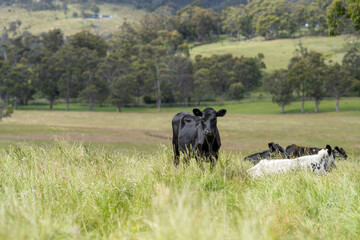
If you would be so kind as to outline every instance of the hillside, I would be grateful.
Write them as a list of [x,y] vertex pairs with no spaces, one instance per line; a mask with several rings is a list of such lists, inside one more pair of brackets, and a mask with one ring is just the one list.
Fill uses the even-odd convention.
[[352,36],[338,36],[336,37],[306,37],[294,39],[281,39],[269,41],[263,41],[258,39],[249,41],[235,42],[222,41],[214,43],[198,46],[191,49],[192,58],[199,54],[205,56],[209,56],[215,54],[231,54],[234,56],[239,56],[243,55],[249,57],[255,57],[259,53],[263,53],[265,57],[264,61],[269,72],[279,68],[286,68],[291,58],[295,54],[295,50],[298,46],[300,41],[308,50],[315,50],[324,54],[326,60],[328,61],[341,62],[343,57],[350,46],[354,43],[358,45],[360,44],[359,38]]
[[[84,22],[81,16],[81,10],[79,9],[79,5],[73,4],[69,5],[68,16],[67,18],[63,11],[28,11],[24,9],[16,7],[6,7],[0,9],[0,32],[12,22],[19,20],[21,21],[20,29],[17,33],[28,31],[34,34],[38,34],[55,28],[59,28],[67,35],[71,35],[85,29],[96,32],[97,20],[99,25],[99,33],[102,35],[106,35],[115,32],[125,19],[131,22],[136,21],[146,12],[143,10],[139,10],[129,5],[119,4],[99,4],[100,11],[99,14],[106,14],[111,15],[111,18],[97,19],[87,19]],[[78,14],[77,18],[72,17],[74,13]]]

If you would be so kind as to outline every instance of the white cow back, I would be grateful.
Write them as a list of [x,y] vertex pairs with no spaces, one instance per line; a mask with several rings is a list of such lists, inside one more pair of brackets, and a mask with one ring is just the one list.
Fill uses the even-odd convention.
[[324,173],[333,162],[334,160],[333,155],[329,156],[327,149],[322,149],[315,155],[310,155],[297,158],[293,159],[287,159],[265,160],[267,159],[262,160],[256,165],[247,171],[249,175],[253,177],[257,177],[268,174],[285,172],[297,169],[298,168],[307,169],[307,168],[315,172],[320,173]]

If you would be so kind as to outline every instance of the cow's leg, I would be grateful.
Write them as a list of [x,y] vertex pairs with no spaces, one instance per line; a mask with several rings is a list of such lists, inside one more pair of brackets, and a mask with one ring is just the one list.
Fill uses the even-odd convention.
[[199,154],[194,153],[196,154],[194,155],[198,166],[201,170],[205,170],[203,164],[203,157]]
[[179,165],[180,157],[179,147],[177,141],[173,141],[174,158],[174,165],[177,167]]
[[213,170],[213,169],[216,165],[218,158],[218,154],[216,153],[211,153],[209,157],[210,159],[210,169]]

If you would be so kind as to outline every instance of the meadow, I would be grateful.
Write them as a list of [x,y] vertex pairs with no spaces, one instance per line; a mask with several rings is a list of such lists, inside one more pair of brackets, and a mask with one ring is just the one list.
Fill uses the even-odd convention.
[[[215,102],[201,102],[200,106],[195,105],[188,107],[183,107],[187,104],[178,104],[178,106],[171,106],[164,104],[160,112],[169,113],[175,113],[182,110],[191,111],[193,107],[204,108],[207,106],[226,107],[232,113],[255,114],[276,114],[281,113],[281,108],[275,103],[271,102],[271,94],[264,92],[258,92],[252,91],[250,96],[241,100],[233,101],[223,101],[219,100]],[[356,97],[345,97],[340,99],[340,111],[360,111],[360,98]],[[157,111],[156,105],[146,104],[141,104],[137,106],[121,108],[124,113],[156,113]],[[49,105],[46,100],[39,101],[35,100],[36,101],[30,101],[29,105],[22,105],[18,106],[18,110],[49,110]],[[319,111],[322,112],[334,112],[336,103],[335,99],[327,98],[321,101]],[[285,112],[290,114],[299,113],[301,108],[301,101],[295,101],[285,107]],[[84,103],[71,103],[69,111],[88,111],[88,105]],[[93,110],[97,112],[115,112],[116,110],[115,106],[111,105],[98,105]],[[66,105],[61,99],[54,104],[53,111],[66,111]],[[305,101],[305,113],[313,113],[315,106],[314,101]]]
[[264,62],[266,66],[266,71],[271,72],[276,69],[283,68],[287,68],[287,67],[292,56],[295,56],[296,52],[295,50],[299,48],[299,43],[309,50],[315,50],[323,54],[327,62],[336,62],[341,63],[343,57],[350,47],[355,45],[358,46],[360,42],[358,37],[352,36],[339,36],[335,37],[306,37],[290,39],[280,39],[268,41],[264,41],[260,38],[257,38],[246,41],[236,42],[232,42],[224,40],[213,43],[197,46],[192,48],[190,53],[193,59],[196,55],[209,56],[216,54],[220,55],[223,54],[231,54],[234,56],[256,57],[260,53],[264,53]]
[[[359,205],[360,181],[360,113],[352,111],[337,113],[302,114],[242,114],[229,112],[226,116],[217,121],[223,144],[218,164],[212,172],[207,165],[202,171],[193,160],[189,166],[174,167],[171,145],[171,119],[174,113],[118,113],[110,112],[16,111],[11,118],[4,118],[0,125],[0,239],[358,239],[360,235],[360,209]],[[336,161],[337,167],[323,177],[306,171],[299,171],[277,176],[270,176],[254,181],[247,176],[246,171],[252,165],[242,160],[246,154],[264,149],[271,140],[283,146],[293,143],[312,146],[339,145],[347,150],[349,159]]]
[[[69,3],[67,17],[62,10],[52,11],[28,11],[25,9],[17,7],[8,7],[0,8],[0,33],[6,27],[8,28],[9,24],[14,21],[20,20],[22,23],[17,33],[18,34],[27,31],[33,34],[40,34],[56,28],[58,28],[62,30],[67,37],[85,29],[95,33],[98,25],[98,33],[101,35],[108,35],[118,31],[125,19],[130,22],[137,22],[145,13],[145,11],[137,9],[129,5],[121,4],[99,4],[100,11],[99,14],[107,14],[112,16],[112,18],[98,19],[86,19],[84,22],[81,16],[81,10],[79,5],[75,4],[70,4]],[[74,18],[72,13],[77,13],[78,17]]]

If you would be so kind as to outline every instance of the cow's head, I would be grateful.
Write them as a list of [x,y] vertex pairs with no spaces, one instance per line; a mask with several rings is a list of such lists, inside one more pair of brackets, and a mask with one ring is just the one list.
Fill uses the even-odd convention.
[[285,158],[288,158],[288,156],[286,152],[279,144],[272,142],[268,143],[269,148],[270,152],[270,153],[275,152],[276,152],[281,156]]
[[329,159],[328,162],[327,166],[325,166],[325,169],[328,170],[330,168],[336,167],[335,162],[334,163],[335,157],[334,152],[331,147],[330,145],[326,145],[326,148],[325,148],[328,154]]
[[192,110],[195,116],[201,117],[201,125],[208,143],[213,143],[211,142],[215,139],[217,132],[217,117],[222,117],[226,114],[226,110],[224,109],[217,111],[211,108],[207,108],[202,111],[201,112],[200,110],[196,108]]
[[342,158],[347,159],[347,155],[344,149],[342,148],[337,147],[339,146],[335,146],[334,151],[335,149],[334,153],[336,150],[336,152],[339,157],[344,157]]

